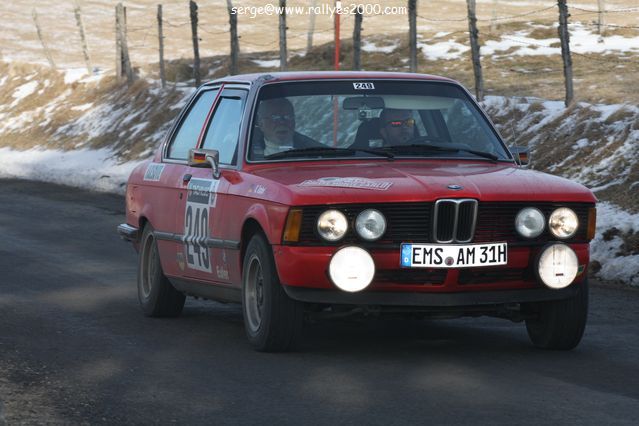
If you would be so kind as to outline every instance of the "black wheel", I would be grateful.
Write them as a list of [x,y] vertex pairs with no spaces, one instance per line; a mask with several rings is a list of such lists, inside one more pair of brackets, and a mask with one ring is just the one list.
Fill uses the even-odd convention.
[[574,284],[579,287],[577,294],[571,298],[566,300],[543,302],[536,304],[537,318],[526,320],[526,327],[532,343],[539,348],[561,350],[570,350],[576,347],[581,340],[586,326],[588,311],[588,283],[586,278],[579,284]]
[[146,316],[155,317],[174,317],[179,315],[183,308],[185,301],[185,295],[174,288],[162,271],[157,245],[153,233],[153,229],[150,224],[146,224],[142,237],[139,259],[137,284],[138,290],[138,297],[142,310]]
[[280,284],[277,274],[271,248],[263,235],[257,234],[249,241],[243,263],[242,304],[245,328],[248,339],[252,346],[258,351],[271,352],[287,351],[291,348],[300,334],[303,322],[303,308],[302,304],[289,298]]

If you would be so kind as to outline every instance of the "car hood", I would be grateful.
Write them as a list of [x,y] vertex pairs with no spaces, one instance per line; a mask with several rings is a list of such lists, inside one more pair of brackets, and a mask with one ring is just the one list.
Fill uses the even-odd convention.
[[469,161],[445,161],[402,161],[326,164],[313,163],[306,165],[294,164],[254,169],[251,173],[258,180],[254,182],[263,188],[267,199],[277,194],[278,201],[293,205],[326,204],[362,202],[385,202],[430,201],[442,198],[472,198],[484,201],[532,201],[595,202],[596,198],[586,187],[563,178],[522,168],[511,164]]

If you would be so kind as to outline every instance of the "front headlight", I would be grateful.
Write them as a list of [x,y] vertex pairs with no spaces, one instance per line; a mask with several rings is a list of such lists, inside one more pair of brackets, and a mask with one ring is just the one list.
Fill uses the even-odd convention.
[[545,225],[545,219],[543,213],[537,208],[528,207],[521,210],[516,216],[515,225],[517,232],[525,238],[534,238],[538,236],[543,232]]
[[382,213],[377,210],[372,209],[368,209],[361,212],[357,217],[355,224],[356,230],[360,237],[368,241],[373,241],[379,239],[384,233],[386,229],[386,221]]
[[346,233],[348,229],[348,222],[346,216],[341,212],[337,210],[327,210],[319,216],[317,224],[317,230],[320,236],[326,240],[332,242],[340,240]]
[[551,214],[548,222],[551,233],[556,237],[562,239],[566,239],[572,237],[576,232],[579,225],[578,218],[574,211],[568,208],[558,208]]

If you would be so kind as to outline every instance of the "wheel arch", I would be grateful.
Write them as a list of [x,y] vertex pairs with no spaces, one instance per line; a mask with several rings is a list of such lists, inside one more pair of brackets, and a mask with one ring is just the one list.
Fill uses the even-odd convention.
[[146,216],[142,215],[138,218],[138,226],[140,234],[144,229],[147,223],[149,223],[149,219]]
[[248,217],[245,221],[242,227],[240,245],[240,265],[243,265],[245,255],[248,244],[251,238],[258,233],[263,234],[269,244],[268,238],[264,229],[257,219],[253,217]]
[[139,213],[139,215],[137,219],[140,232],[143,232],[144,227],[148,223],[155,228],[154,224],[153,215],[153,210],[152,206],[149,202],[145,202]]

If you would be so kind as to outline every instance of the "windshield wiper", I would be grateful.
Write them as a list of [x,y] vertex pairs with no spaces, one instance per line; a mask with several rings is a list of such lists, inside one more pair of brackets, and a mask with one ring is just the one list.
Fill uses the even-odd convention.
[[494,161],[496,161],[500,158],[491,153],[459,147],[449,147],[440,145],[424,144],[412,144],[408,145],[393,145],[385,147],[382,149],[398,152],[424,152],[422,151],[431,152],[433,151],[438,152],[465,152],[479,156]]
[[380,150],[348,148],[324,147],[309,147],[307,148],[299,148],[272,154],[264,157],[264,159],[279,159],[295,157],[299,157],[305,155],[311,156],[334,155],[353,155],[357,152],[363,152],[388,158],[394,158],[394,154],[390,152]]

